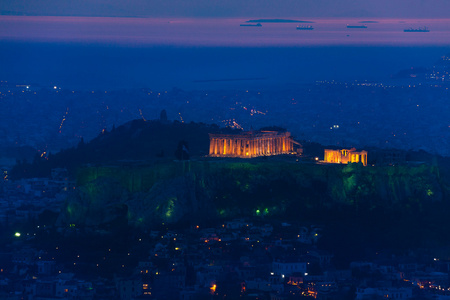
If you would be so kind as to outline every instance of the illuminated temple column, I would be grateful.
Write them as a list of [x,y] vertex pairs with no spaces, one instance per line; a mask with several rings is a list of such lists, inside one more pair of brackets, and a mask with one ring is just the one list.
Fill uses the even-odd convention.
[[278,138],[277,145],[277,149],[278,153],[282,154],[283,153],[283,149],[282,145],[283,141],[283,137],[279,137],[281,138]]
[[214,152],[214,139],[210,139],[210,144],[209,155],[212,155]]
[[220,154],[220,139],[216,139],[215,142],[215,154],[218,155]]
[[229,141],[226,137],[224,140],[224,154],[227,154],[225,155],[229,154]]
[[245,140],[241,139],[239,141],[239,148],[240,156],[245,156],[245,146],[244,141]]
[[274,154],[274,138],[270,138],[270,150],[271,154]]
[[276,144],[277,148],[276,150],[277,154],[282,153],[282,147],[280,147],[281,145],[282,138],[277,138],[277,142]]
[[217,155],[218,151],[218,141],[215,137],[213,140],[213,154],[216,155]]
[[276,138],[271,138],[272,142],[272,153],[275,154],[276,154]]
[[262,155],[262,145],[261,140],[262,139],[258,138],[258,155]]
[[223,155],[227,154],[227,140],[225,139],[222,140],[223,145],[222,150],[222,154],[225,154]]
[[279,138],[275,138],[273,139],[274,143],[274,153],[277,154],[280,152],[278,150]]
[[234,139],[230,139],[230,155],[231,153],[234,157],[235,155],[235,141]]
[[238,155],[241,156],[242,154],[242,140],[240,139],[238,139]]
[[259,156],[260,154],[260,143],[259,139],[257,139],[255,140],[256,144],[256,155]]
[[230,148],[229,154],[234,155],[234,150],[233,139],[231,139],[229,140],[230,146],[229,150]]
[[276,154],[276,138],[271,138],[272,142],[272,153],[275,154]]
[[229,138],[225,139],[225,151],[224,151],[226,155],[230,154],[229,139],[227,139]]
[[217,139],[215,141],[215,155],[219,155],[220,153],[220,141],[221,140]]
[[228,153],[229,155],[233,155],[234,153],[234,149],[235,151],[234,147],[235,143],[234,144],[234,139],[230,138],[229,139],[229,146]]
[[225,137],[223,140],[223,146],[222,151],[223,149],[223,154],[226,154],[228,149],[227,143],[227,139]]

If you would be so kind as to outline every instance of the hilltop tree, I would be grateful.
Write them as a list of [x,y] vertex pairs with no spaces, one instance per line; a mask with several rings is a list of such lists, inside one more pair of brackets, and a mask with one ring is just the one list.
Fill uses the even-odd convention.
[[183,140],[179,142],[177,148],[175,152],[175,155],[178,160],[189,160],[189,147],[187,142]]
[[163,109],[160,114],[160,121],[164,123],[168,121],[167,114],[166,110],[164,109]]

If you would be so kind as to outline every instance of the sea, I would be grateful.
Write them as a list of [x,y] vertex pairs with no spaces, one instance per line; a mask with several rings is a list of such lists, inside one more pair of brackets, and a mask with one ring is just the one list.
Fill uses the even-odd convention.
[[[135,88],[167,89],[175,87],[188,90],[211,89],[292,89],[297,86],[323,80],[350,81],[354,80],[389,81],[392,75],[399,71],[413,67],[430,67],[442,56],[450,53],[450,19],[316,19],[292,17],[280,20],[265,19],[250,23],[246,21],[258,18],[126,18],[84,17],[10,16],[0,16],[0,80],[23,84],[58,87],[72,89],[112,89]],[[430,32],[404,32],[404,28],[428,28]],[[312,26],[314,30],[297,30],[296,26]],[[348,25],[364,25],[368,28],[347,28]],[[255,24],[259,22],[263,26],[239,26],[243,24]],[[286,22],[291,19],[300,22]]]

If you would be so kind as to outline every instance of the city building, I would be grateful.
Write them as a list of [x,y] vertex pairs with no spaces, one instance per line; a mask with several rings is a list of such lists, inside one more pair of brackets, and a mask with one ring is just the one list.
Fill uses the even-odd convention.
[[361,163],[365,166],[367,166],[367,151],[362,150],[357,152],[355,148],[349,149],[342,149],[338,150],[326,149],[324,151],[324,162],[331,163],[338,163],[342,164],[355,163]]
[[234,157],[247,158],[285,154],[290,154],[294,152],[294,144],[301,146],[301,145],[293,140],[289,132],[269,131],[247,131],[240,134],[210,134],[210,145],[209,156],[216,157]]

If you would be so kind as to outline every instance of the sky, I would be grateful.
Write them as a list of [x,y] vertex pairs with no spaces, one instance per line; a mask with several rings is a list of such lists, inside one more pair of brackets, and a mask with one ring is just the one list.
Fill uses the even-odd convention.
[[260,17],[284,17],[288,16],[301,17],[326,17],[391,18],[450,18],[450,0],[127,0],[32,0],[1,0],[0,5],[0,15],[35,15],[58,16],[90,16],[125,17]]

